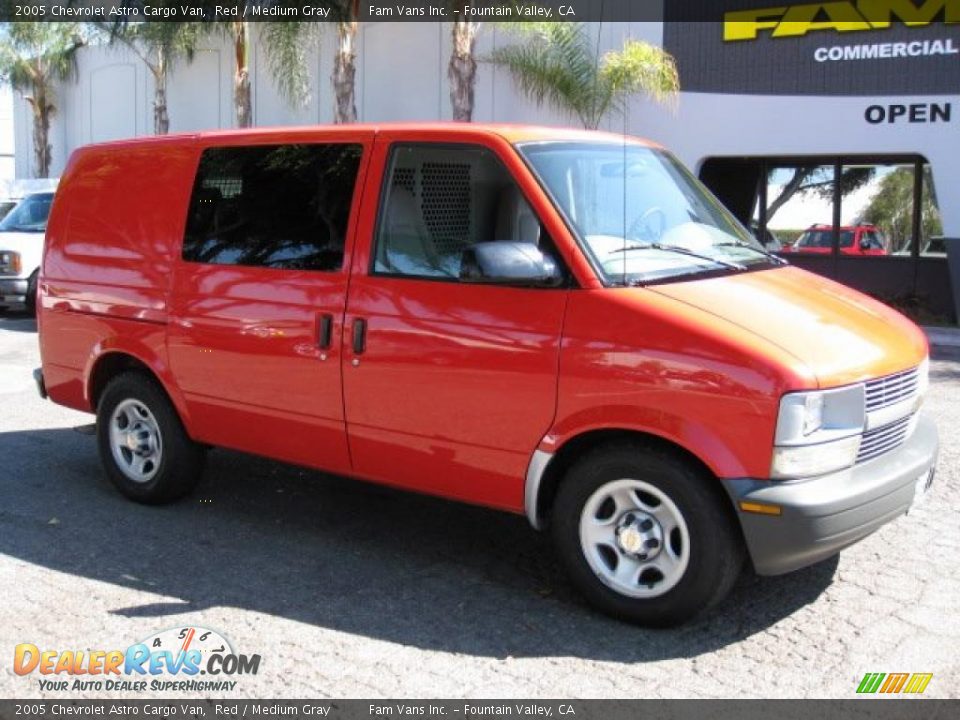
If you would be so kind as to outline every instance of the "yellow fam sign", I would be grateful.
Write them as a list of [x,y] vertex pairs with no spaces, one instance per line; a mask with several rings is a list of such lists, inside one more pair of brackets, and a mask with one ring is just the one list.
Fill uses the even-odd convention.
[[724,40],[729,41],[754,40],[763,32],[769,32],[772,38],[799,37],[815,31],[858,32],[889,28],[896,21],[910,27],[928,26],[939,19],[951,24],[960,23],[960,0],[838,0],[838,1],[734,11],[724,13]]

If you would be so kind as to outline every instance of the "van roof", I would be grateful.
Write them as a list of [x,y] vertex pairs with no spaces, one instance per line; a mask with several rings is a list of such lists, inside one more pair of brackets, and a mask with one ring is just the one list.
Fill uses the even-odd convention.
[[105,147],[131,144],[181,142],[185,140],[217,139],[239,137],[258,139],[276,138],[291,141],[320,132],[326,134],[365,132],[413,131],[436,134],[438,138],[462,136],[468,134],[476,136],[499,136],[512,143],[544,141],[594,141],[637,144],[642,146],[660,148],[658,144],[639,137],[607,132],[557,126],[543,126],[519,124],[497,124],[446,122],[362,123],[339,125],[278,126],[180,133],[163,136],[148,136],[97,143],[87,147]]

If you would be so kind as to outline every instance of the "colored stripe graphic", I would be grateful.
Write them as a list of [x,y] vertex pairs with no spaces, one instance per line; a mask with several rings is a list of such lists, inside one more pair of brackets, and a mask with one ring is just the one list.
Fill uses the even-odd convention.
[[932,673],[915,673],[912,676],[903,693],[911,693],[920,694],[924,692],[932,677]]
[[892,673],[888,675],[879,692],[884,693],[899,693],[909,677],[909,673]]
[[866,673],[857,690],[857,693],[866,694],[871,694],[876,692],[885,676],[885,673]]
[[933,673],[866,673],[862,679],[856,691],[859,694],[873,694],[878,692],[882,694],[897,694],[901,693],[922,694],[932,678]]

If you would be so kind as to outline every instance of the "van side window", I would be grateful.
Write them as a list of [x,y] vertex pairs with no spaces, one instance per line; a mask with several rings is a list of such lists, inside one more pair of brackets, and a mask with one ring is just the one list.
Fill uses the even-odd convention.
[[456,280],[459,276],[461,257],[464,250],[475,244],[492,241],[528,242],[548,251],[549,242],[538,219],[509,172],[491,150],[474,145],[400,144],[393,148],[380,208],[373,272],[380,274]]
[[207,148],[202,155],[189,206],[182,258],[190,262],[267,267],[294,270],[336,271],[342,267],[345,239],[362,150],[360,144],[302,144]]

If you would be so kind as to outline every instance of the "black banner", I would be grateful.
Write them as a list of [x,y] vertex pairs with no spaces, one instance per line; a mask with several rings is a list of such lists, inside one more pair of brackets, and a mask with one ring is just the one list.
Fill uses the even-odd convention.
[[792,4],[760,0],[718,3],[713,0],[688,0],[666,4],[664,46],[677,60],[684,91],[742,94],[800,95],[853,95],[858,96],[960,94],[960,0],[855,0],[817,3],[797,2]]
[[[343,10],[349,4],[333,0],[0,0],[0,21],[93,21],[100,22],[179,21],[216,22],[220,21],[279,22],[333,22],[344,19]],[[571,21],[659,21],[663,15],[663,0],[363,0],[357,4],[355,19],[364,22],[378,21],[401,22],[448,22],[461,19],[478,22]]]

